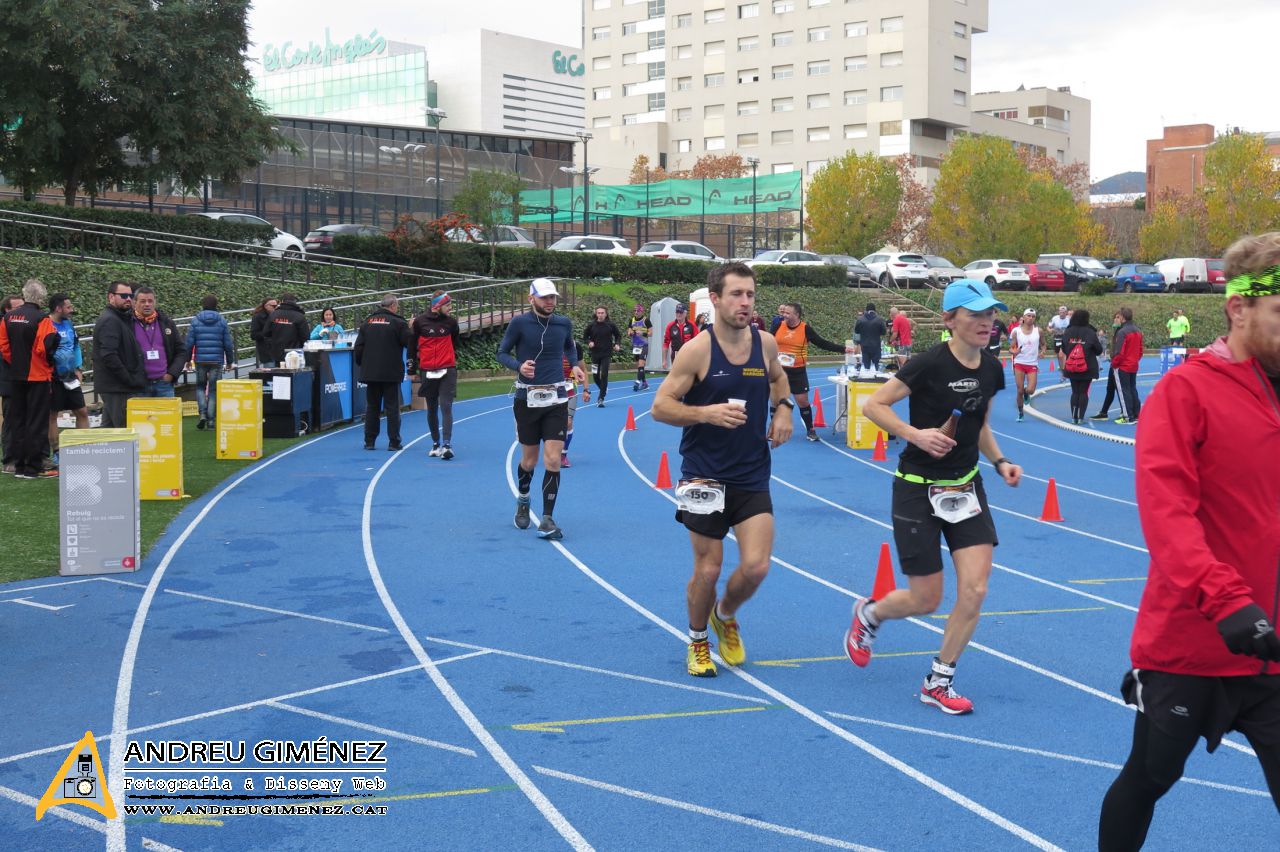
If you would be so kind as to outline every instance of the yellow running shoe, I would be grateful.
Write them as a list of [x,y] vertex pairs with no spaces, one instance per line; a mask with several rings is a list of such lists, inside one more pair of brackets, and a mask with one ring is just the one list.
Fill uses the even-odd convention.
[[705,640],[691,641],[688,646],[687,661],[687,669],[689,674],[696,677],[717,677],[717,669],[711,657],[709,642]]
[[746,661],[745,649],[740,636],[738,624],[736,618],[731,617],[723,621],[718,617],[714,604],[710,616],[710,623],[718,639],[718,651],[725,663],[732,666],[738,666]]

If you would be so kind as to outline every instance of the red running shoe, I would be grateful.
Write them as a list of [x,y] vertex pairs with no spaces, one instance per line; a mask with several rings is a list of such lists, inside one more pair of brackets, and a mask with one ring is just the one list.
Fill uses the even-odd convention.
[[861,600],[855,605],[851,625],[845,636],[845,650],[850,660],[859,667],[866,667],[869,663],[872,653],[871,649],[876,635],[876,629],[867,625],[861,616],[862,611],[869,601]]
[[928,686],[930,681],[926,678],[920,693],[920,701],[925,704],[934,706],[946,713],[952,715],[963,715],[973,712],[973,702],[955,692],[950,682],[939,684],[933,687]]

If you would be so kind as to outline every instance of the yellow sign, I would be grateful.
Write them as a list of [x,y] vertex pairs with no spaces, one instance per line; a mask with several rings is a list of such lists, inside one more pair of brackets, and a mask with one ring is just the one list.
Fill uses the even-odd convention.
[[216,403],[217,459],[257,459],[262,456],[263,436],[263,416],[262,409],[263,385],[261,381],[225,379],[217,383]]
[[141,500],[177,500],[183,496],[182,400],[174,398],[135,397],[127,401],[127,425],[137,433],[139,440],[139,496]]
[[117,812],[112,798],[105,782],[105,773],[93,735],[87,730],[84,737],[73,747],[36,806],[35,816],[38,822],[49,808],[67,804],[80,805],[98,812],[108,819],[116,819]]
[[877,433],[883,430],[863,415],[863,406],[875,391],[882,387],[884,383],[862,382],[850,379],[848,386],[847,447],[855,449],[874,449]]
[[183,417],[196,416],[200,414],[198,403],[193,400],[182,401],[182,413]]

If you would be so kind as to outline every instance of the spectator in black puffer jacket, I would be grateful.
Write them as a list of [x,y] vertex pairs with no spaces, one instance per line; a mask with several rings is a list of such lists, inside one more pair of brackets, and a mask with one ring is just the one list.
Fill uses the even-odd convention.
[[218,311],[218,299],[211,294],[202,298],[202,309],[192,320],[188,335],[195,367],[195,379],[199,417],[196,429],[203,429],[216,418],[216,383],[223,378],[223,368],[230,369],[236,360],[234,344],[228,323]]
[[279,306],[269,316],[267,322],[266,338],[269,344],[271,360],[277,366],[282,365],[286,351],[293,349],[301,349],[309,337],[310,328],[303,311],[297,303],[297,297],[289,292],[281,295]]
[[267,334],[269,315],[279,306],[279,300],[274,297],[267,297],[253,310],[251,317],[249,334],[255,344],[256,356],[259,366],[267,368],[277,366],[271,355],[271,349]]
[[366,384],[366,404],[364,438],[364,449],[373,450],[379,433],[381,410],[385,404],[390,452],[401,450],[400,417],[400,387],[405,377],[406,365],[406,351],[412,342],[409,324],[400,316],[398,299],[390,293],[382,298],[380,309],[374,312],[360,328],[353,350],[355,364],[360,368],[359,379]]

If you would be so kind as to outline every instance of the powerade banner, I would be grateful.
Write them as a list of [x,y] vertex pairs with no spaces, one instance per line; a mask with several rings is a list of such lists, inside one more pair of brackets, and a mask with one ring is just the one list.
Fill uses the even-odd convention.
[[[793,171],[781,174],[757,176],[754,183],[751,177],[707,180],[670,180],[649,184],[591,185],[591,216],[660,217],[676,217],[710,215],[750,215],[754,198],[755,211],[761,213],[800,209],[802,172]],[[583,214],[583,191],[580,187],[521,192],[522,222],[568,221]]]

